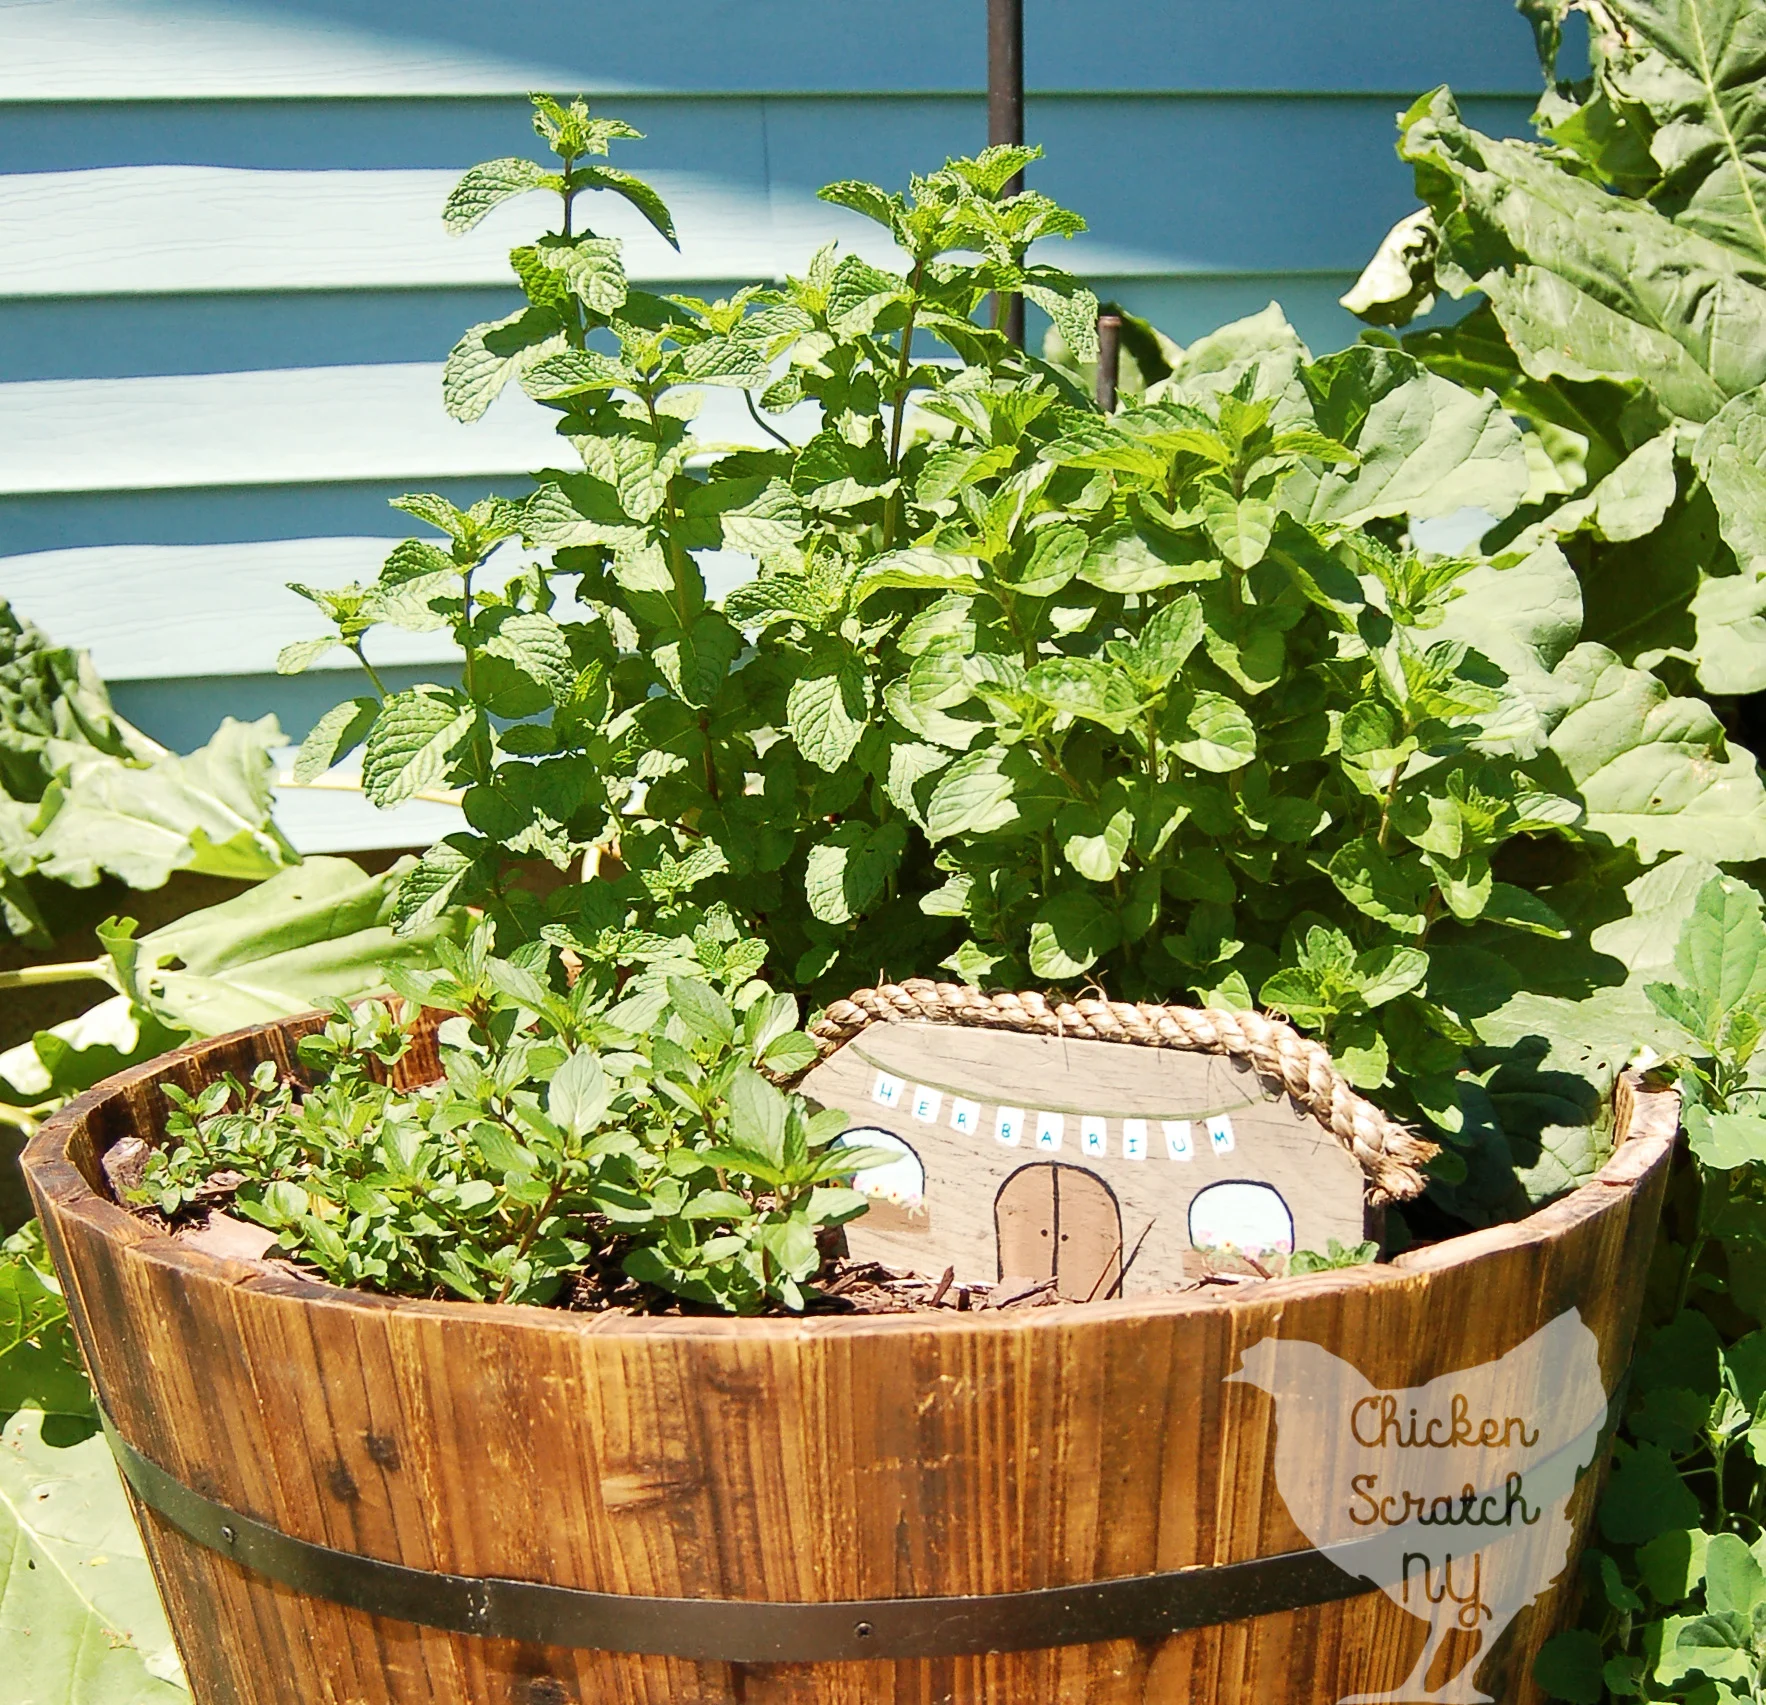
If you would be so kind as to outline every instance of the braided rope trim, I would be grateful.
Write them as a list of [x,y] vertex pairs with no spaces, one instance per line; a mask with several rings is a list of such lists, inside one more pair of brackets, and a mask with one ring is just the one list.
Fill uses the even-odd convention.
[[860,991],[831,1005],[810,1030],[823,1059],[874,1023],[947,1024],[1215,1053],[1246,1062],[1274,1089],[1284,1092],[1331,1131],[1364,1170],[1369,1203],[1380,1205],[1417,1196],[1426,1184],[1421,1169],[1439,1148],[1380,1111],[1345,1080],[1321,1044],[1299,1034],[1288,1024],[1260,1013],[1087,999],[1068,1002],[1033,992],[989,994],[967,986],[914,979]]

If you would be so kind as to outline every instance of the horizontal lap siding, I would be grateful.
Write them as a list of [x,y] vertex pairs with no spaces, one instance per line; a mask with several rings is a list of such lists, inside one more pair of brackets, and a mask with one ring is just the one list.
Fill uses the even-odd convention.
[[[305,0],[228,9],[136,0],[60,0],[0,9],[0,592],[61,639],[92,646],[126,713],[175,746],[199,744],[222,714],[277,713],[296,736],[359,679],[336,667],[296,681],[273,675],[275,650],[315,626],[287,579],[326,585],[369,574],[404,524],[384,501],[404,488],[438,489],[462,503],[568,457],[542,409],[511,395],[470,428],[449,421],[439,404],[439,363],[461,328],[513,308],[504,253],[545,211],[538,201],[503,209],[464,239],[441,231],[438,208],[456,174],[476,160],[532,147],[522,90],[586,88],[649,135],[618,156],[664,190],[682,231],[676,254],[621,204],[593,208],[643,283],[713,295],[796,270],[826,240],[884,259],[874,228],[814,199],[821,182],[850,175],[896,184],[983,136],[981,0],[896,0],[886,9],[813,0],[512,0],[489,11],[467,0]],[[1410,94],[1451,77],[1485,128],[1521,130],[1537,81],[1526,31],[1502,0],[1172,0],[1027,0],[1028,132],[1048,150],[1033,182],[1088,215],[1089,235],[1048,253],[1183,342],[1277,298],[1315,348],[1348,342],[1357,328],[1335,301],[1413,193],[1392,152],[1393,116]],[[399,679],[447,666],[433,635],[382,642]],[[751,434],[738,400],[713,393],[713,436]],[[511,46],[483,44],[487,15]]]

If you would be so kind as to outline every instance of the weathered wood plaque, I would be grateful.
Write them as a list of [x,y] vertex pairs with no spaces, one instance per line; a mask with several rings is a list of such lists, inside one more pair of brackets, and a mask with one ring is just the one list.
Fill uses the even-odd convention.
[[857,1175],[872,1209],[847,1227],[850,1253],[936,1278],[949,1266],[964,1283],[1053,1278],[1060,1295],[1083,1300],[1164,1290],[1211,1270],[1281,1266],[1295,1250],[1358,1243],[1379,1223],[1364,1167],[1339,1135],[1244,1060],[1230,1054],[953,1023],[873,1022],[832,1049],[797,1086],[815,1103],[847,1114],[849,1144],[894,1149],[899,1158]]

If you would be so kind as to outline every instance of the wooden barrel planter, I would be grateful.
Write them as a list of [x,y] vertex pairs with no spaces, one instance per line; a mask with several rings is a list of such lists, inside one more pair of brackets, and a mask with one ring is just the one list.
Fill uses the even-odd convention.
[[[1424,1248],[1377,1266],[1060,1307],[797,1319],[651,1318],[376,1298],[196,1251],[111,1200],[101,1158],[119,1139],[163,1130],[162,1082],[190,1088],[272,1056],[286,1064],[314,1017],[207,1041],[108,1081],[43,1127],[24,1162],[198,1705],[639,1705],[1082,1705],[1187,1702],[1329,1705],[1356,1697],[1533,1700],[1532,1655],[1566,1610],[1598,1473],[1565,1477],[1553,1564],[1485,1640],[1476,1609],[1445,1634],[1402,1606],[1390,1564],[1312,1546],[1306,1496],[1277,1447],[1306,1442],[1308,1417],[1233,1374],[1262,1340],[1322,1347],[1365,1379],[1375,1420],[1404,1429],[1403,1397],[1441,1376],[1495,1364],[1572,1310],[1587,1329],[1603,1407],[1627,1365],[1678,1117],[1673,1094],[1621,1084],[1615,1153],[1595,1179],[1528,1219]],[[1441,1654],[1422,1693],[1401,1689],[1432,1641]],[[1576,1466],[1599,1459],[1589,1431]]]

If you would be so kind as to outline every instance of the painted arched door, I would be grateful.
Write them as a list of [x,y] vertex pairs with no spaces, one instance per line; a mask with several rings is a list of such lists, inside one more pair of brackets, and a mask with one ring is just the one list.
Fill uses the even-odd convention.
[[1081,1167],[1052,1162],[1028,1165],[1009,1176],[996,1197],[995,1210],[999,1271],[1001,1279],[1055,1279],[1057,1294],[1080,1301],[1108,1296],[1122,1276],[1122,1236],[1120,1211],[1113,1193],[1099,1176]]

